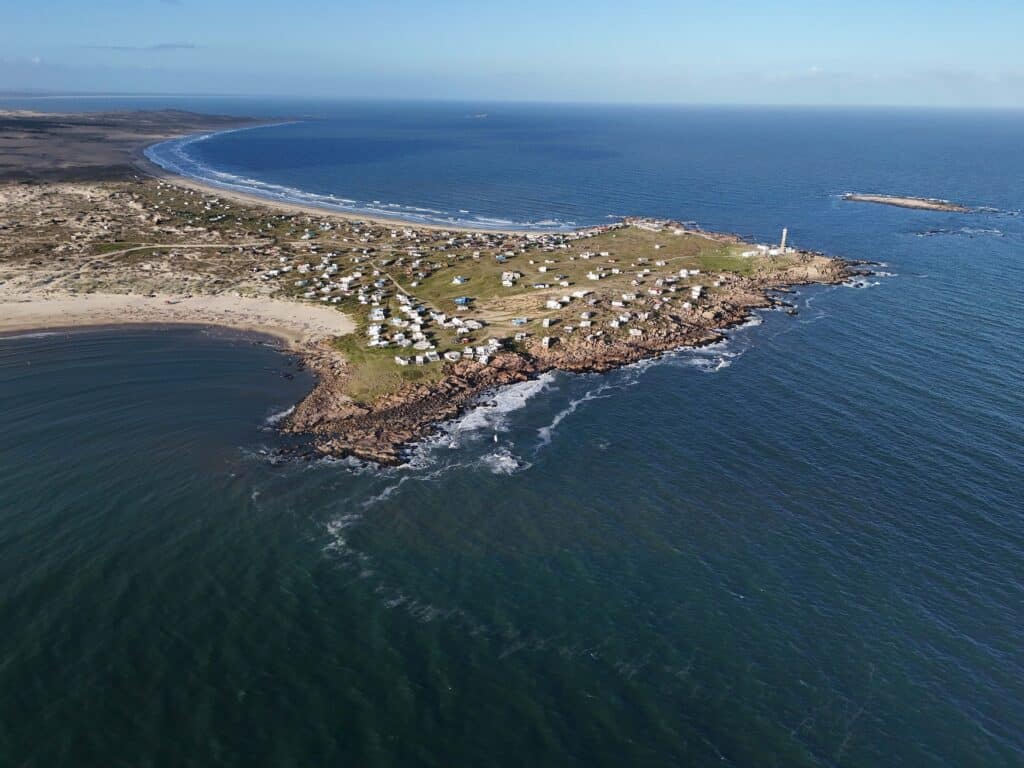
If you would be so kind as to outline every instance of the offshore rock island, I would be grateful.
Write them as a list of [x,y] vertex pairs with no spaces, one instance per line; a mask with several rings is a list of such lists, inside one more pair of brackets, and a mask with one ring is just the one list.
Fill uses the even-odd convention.
[[[0,330],[130,322],[181,322],[223,324],[273,333],[286,340],[318,377],[315,388],[280,425],[288,433],[311,436],[313,455],[352,456],[385,464],[401,463],[405,446],[424,438],[490,390],[550,371],[605,371],[684,347],[708,344],[723,338],[723,329],[746,321],[753,309],[783,304],[776,294],[800,284],[841,282],[860,272],[855,264],[786,245],[753,245],[735,236],[706,232],[671,221],[633,218],[609,225],[557,233],[473,231],[371,219],[267,202],[169,177],[142,161],[140,148],[162,137],[247,124],[238,120],[167,112],[93,117],[3,113],[1,143],[34,142],[0,172]],[[54,148],[65,146],[68,132],[97,146],[87,167],[68,164]]]
[[847,201],[873,203],[911,209],[963,213],[970,213],[971,209],[963,205],[945,200],[933,198],[879,194],[845,193],[842,198]]

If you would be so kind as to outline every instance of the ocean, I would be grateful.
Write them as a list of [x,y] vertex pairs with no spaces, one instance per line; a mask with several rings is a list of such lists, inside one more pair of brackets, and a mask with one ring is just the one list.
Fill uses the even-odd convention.
[[[36,108],[101,108],[143,104],[266,116],[283,124],[174,145],[197,175],[279,196],[429,220],[541,226],[593,225],[627,213],[666,216],[770,242],[785,225],[797,246],[880,263],[873,277],[841,286],[801,288],[794,297],[799,315],[765,311],[717,345],[599,375],[552,374],[496,392],[414,451],[408,466],[384,470],[351,461],[283,461],[275,422],[312,384],[294,361],[261,338],[210,329],[141,327],[16,335],[0,340],[0,759],[3,765],[449,765],[1024,766],[1024,402],[1024,114],[1011,112],[615,107],[489,104],[344,104],[171,99],[139,101],[34,102]],[[968,203],[971,214],[925,212],[841,201],[845,191],[927,195]]]

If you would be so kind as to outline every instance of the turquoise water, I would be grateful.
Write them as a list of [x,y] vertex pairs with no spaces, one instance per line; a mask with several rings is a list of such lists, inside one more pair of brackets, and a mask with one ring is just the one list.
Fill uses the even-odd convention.
[[[724,344],[599,376],[554,375],[498,393],[415,451],[409,467],[379,470],[348,462],[281,462],[272,419],[311,386],[285,355],[254,340],[222,332],[146,328],[0,339],[0,763],[18,765],[461,765],[1012,766],[1024,764],[1024,604],[1022,267],[1024,158],[1016,149],[1023,121],[1007,115],[837,114],[827,118],[845,131],[790,135],[793,124],[703,127],[704,144],[686,144],[699,161],[659,204],[707,226],[768,236],[783,222],[801,245],[883,262],[882,274],[855,286],[800,290],[797,317],[767,312]],[[960,216],[842,203],[832,193],[847,188],[932,194],[990,205],[992,210]],[[565,202],[583,216],[602,210],[589,186]],[[683,112],[680,134],[698,131]]]

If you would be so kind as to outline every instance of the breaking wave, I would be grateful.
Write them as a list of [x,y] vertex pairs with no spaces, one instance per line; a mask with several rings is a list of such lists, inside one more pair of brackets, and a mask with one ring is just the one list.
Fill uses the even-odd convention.
[[564,419],[572,414],[583,404],[595,400],[610,397],[610,394],[602,394],[608,390],[616,388],[612,385],[608,384],[599,387],[592,391],[586,393],[581,397],[571,400],[567,406],[556,414],[549,424],[536,430],[540,441],[538,447],[543,447],[551,443],[554,431]]
[[499,230],[506,229],[548,231],[567,231],[577,227],[577,222],[550,218],[538,221],[519,221],[473,214],[464,208],[455,213],[419,206],[376,200],[366,201],[330,194],[314,193],[291,186],[269,182],[247,176],[219,170],[203,162],[188,151],[190,147],[215,137],[246,131],[262,130],[292,124],[297,121],[269,125],[252,126],[183,137],[151,145],[144,150],[145,157],[158,166],[171,173],[222,189],[253,195],[279,202],[320,208],[329,211],[391,219],[402,222]]
[[957,236],[961,236],[970,238],[985,237],[1004,237],[1005,233],[1000,229],[992,227],[988,228],[982,227],[965,227],[955,228],[941,228],[931,229],[916,233],[916,237]]
[[37,332],[11,334],[0,334],[0,342],[5,341],[9,341],[29,339],[42,338],[57,336],[66,335],[64,332],[54,331],[39,331]]
[[507,448],[502,448],[494,452],[486,454],[480,458],[479,464],[489,470],[492,474],[501,475],[511,475],[529,468],[532,465],[514,454]]
[[286,409],[273,413],[264,420],[264,424],[268,426],[274,426],[292,414],[295,409],[294,404]]
[[694,368],[703,373],[715,373],[730,367],[733,361],[742,355],[743,351],[731,349],[728,340],[702,348],[682,351],[674,355],[673,359],[686,366]]
[[456,439],[466,433],[488,430],[496,432],[507,431],[509,422],[508,415],[523,408],[528,401],[553,385],[555,381],[555,374],[548,372],[535,379],[510,385],[497,390],[481,403],[459,418],[441,427],[447,437]]

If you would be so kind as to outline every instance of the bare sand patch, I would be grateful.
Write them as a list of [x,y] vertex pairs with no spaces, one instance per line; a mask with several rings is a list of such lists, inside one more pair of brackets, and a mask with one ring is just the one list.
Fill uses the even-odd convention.
[[295,347],[322,338],[350,333],[355,326],[348,316],[334,308],[263,297],[258,298],[232,295],[177,296],[167,295],[74,294],[37,292],[15,294],[0,287],[0,333],[49,328],[70,328],[132,323],[154,323],[215,325],[270,334]]

